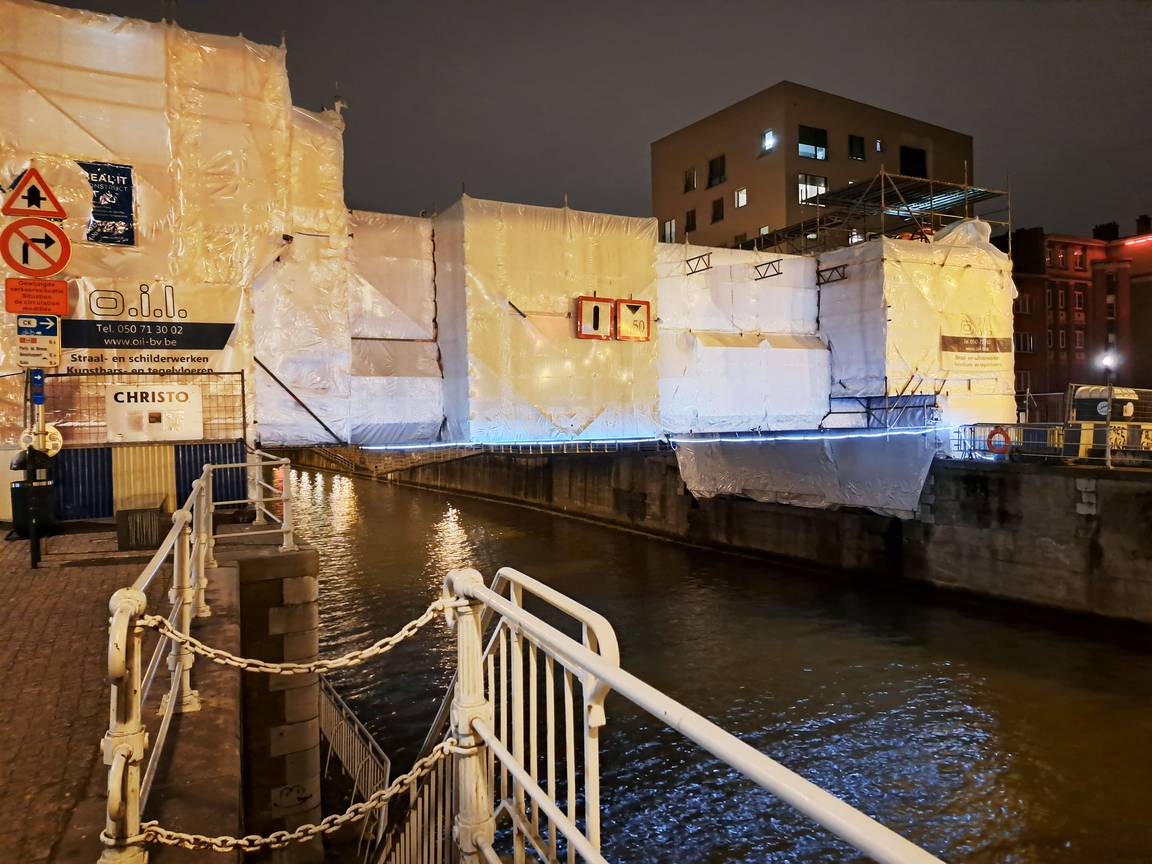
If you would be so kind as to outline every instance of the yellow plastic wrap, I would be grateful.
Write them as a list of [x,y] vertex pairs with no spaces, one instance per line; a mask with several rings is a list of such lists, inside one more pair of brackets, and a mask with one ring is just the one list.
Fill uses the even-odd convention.
[[[275,256],[288,225],[291,104],[283,48],[256,45],[242,38],[191,33],[174,26],[67,9],[27,0],[0,0],[0,183],[7,187],[30,165],[40,170],[68,213],[63,226],[72,243],[72,262],[58,278],[69,280],[70,310],[64,325],[63,371],[251,371],[251,319],[249,293],[252,280]],[[88,239],[98,190],[77,162],[131,169],[132,242],[117,244]],[[0,379],[0,441],[19,430],[19,399],[10,392],[12,379]],[[0,373],[15,370],[12,326],[0,327]],[[96,324],[111,326],[111,337],[97,336]]]
[[651,437],[658,434],[656,341],[634,342],[576,339],[576,299],[583,295],[651,301],[653,319],[658,315],[655,300],[656,221],[570,210],[500,203],[465,197],[435,220],[438,312],[445,377],[445,405],[450,439],[466,441],[514,441]]
[[[959,223],[929,242],[880,239],[820,255],[818,266],[828,274],[829,281],[821,287],[820,328],[830,341],[833,357],[832,396],[885,396],[960,392],[1013,393],[1012,303],[1016,295],[1009,258],[988,241],[988,224],[970,221]],[[843,266],[845,279],[837,279],[831,268]]]
[[348,233],[348,212],[344,204],[343,138],[344,122],[338,110],[327,110],[317,114],[294,106],[292,112],[290,213],[293,233],[343,236]]

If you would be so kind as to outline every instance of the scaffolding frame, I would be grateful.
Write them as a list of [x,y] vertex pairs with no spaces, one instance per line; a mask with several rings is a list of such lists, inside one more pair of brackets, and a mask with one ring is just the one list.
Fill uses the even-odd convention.
[[789,226],[760,235],[740,244],[740,248],[787,254],[816,254],[882,236],[927,242],[934,233],[951,223],[975,217],[1003,230],[1011,238],[1010,196],[1009,191],[890,173],[883,168],[869,181],[819,193],[804,200],[802,206],[813,209],[816,215]]

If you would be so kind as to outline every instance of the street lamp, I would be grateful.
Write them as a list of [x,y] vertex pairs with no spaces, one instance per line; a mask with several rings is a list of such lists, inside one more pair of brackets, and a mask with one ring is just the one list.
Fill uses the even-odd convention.
[[1111,386],[1113,382],[1114,374],[1117,363],[1117,359],[1115,355],[1112,351],[1106,351],[1101,357],[1100,361],[1105,371],[1107,384]]
[[1111,425],[1114,391],[1114,376],[1117,358],[1114,352],[1106,351],[1101,357],[1101,363],[1105,371],[1108,390],[1107,403],[1106,426],[1106,467],[1110,469],[1112,465]]

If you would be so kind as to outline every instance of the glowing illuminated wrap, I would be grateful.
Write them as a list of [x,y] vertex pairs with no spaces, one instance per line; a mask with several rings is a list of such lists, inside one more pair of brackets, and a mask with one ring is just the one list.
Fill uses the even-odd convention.
[[817,302],[814,259],[678,244],[657,245],[657,280],[660,311],[658,327],[660,415],[664,431],[674,433],[816,428],[828,411],[829,357],[827,347],[816,334]]
[[[74,247],[71,264],[61,277],[70,281],[70,312],[62,324],[64,369],[95,371],[251,371],[252,336],[249,293],[253,278],[273,257],[287,228],[290,98],[283,48],[257,45],[242,38],[191,33],[175,26],[78,11],[22,0],[0,0],[0,182],[7,187],[30,164],[40,171],[69,214],[63,226]],[[132,176],[133,243],[93,243],[87,239],[101,180],[93,186],[79,163],[119,165],[118,177]],[[19,378],[0,380],[0,440],[11,439],[20,426]],[[0,327],[0,374],[13,370],[12,328]]]
[[[489,202],[466,196],[435,219],[437,291],[449,440],[557,440],[656,436],[658,432],[656,341],[632,342],[575,339],[575,298],[586,295],[655,301],[656,221],[570,210]],[[652,302],[653,319],[660,315],[658,304]]]
[[347,428],[351,350],[348,317],[347,213],[343,200],[343,122],[337,110],[318,114],[296,108],[291,111],[290,160],[294,180],[286,206],[291,216],[291,243],[279,243],[279,255],[257,276],[253,290],[253,315],[255,322],[255,355],[267,369],[256,370],[256,433],[262,444],[347,442]]
[[[256,373],[257,432],[262,444],[303,443],[333,443],[347,440],[347,426],[351,348],[347,322],[345,238],[297,234],[277,260],[258,277],[253,291],[256,325],[255,354],[281,384],[262,369]],[[331,434],[295,400],[299,399],[331,430]]]
[[[938,395],[944,423],[1013,421],[1015,415],[1012,338],[1013,330],[1012,303],[1016,295],[1009,257],[989,243],[989,224],[967,219],[938,232],[930,242],[879,239],[819,255],[819,267],[830,280],[820,288],[820,332],[827,337],[832,353],[832,397]],[[843,265],[845,278],[839,279],[832,269]]]
[[895,434],[889,437],[850,437],[843,432],[830,434],[828,440],[781,440],[758,443],[677,443],[677,458],[683,479],[694,496],[707,498],[722,495],[737,495],[759,501],[818,508],[859,507],[908,519],[916,513],[923,484],[938,448],[946,441],[947,433]]
[[443,424],[443,387],[436,336],[432,224],[431,219],[355,211],[350,216],[349,282],[348,286],[349,320],[352,336],[352,354],[349,432],[353,443],[371,445],[435,440]]

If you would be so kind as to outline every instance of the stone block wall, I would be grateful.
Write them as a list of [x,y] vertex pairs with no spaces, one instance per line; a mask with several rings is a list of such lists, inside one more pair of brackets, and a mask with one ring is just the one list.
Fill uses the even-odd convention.
[[801,566],[880,579],[902,578],[1028,603],[1152,623],[1152,472],[1002,463],[986,464],[937,459],[925,484],[918,519],[905,521],[860,510],[827,510],[761,503],[733,496],[695,500],[682,483],[674,454],[620,454],[525,456],[493,454],[423,465],[392,475],[400,482],[479,495],[573,514],[700,545],[750,552]]
[[[247,831],[264,835],[322,819],[319,701],[319,682],[317,674],[287,676],[245,671],[243,677],[245,779],[244,792]],[[275,546],[248,547],[238,559],[242,621],[242,656],[277,662],[309,662],[319,657],[318,553],[310,548],[282,554]],[[321,846],[318,840],[312,844],[296,844],[274,854],[273,861],[308,862],[323,860]]]

